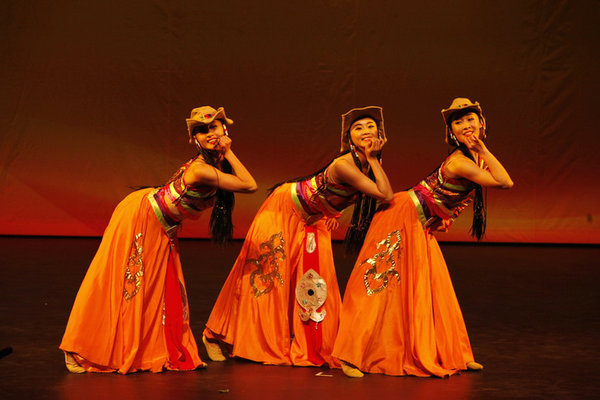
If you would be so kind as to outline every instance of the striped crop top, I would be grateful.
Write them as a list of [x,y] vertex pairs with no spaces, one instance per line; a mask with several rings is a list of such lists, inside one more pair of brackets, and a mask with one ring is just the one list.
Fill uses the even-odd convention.
[[303,216],[306,221],[312,222],[323,217],[339,217],[341,211],[355,202],[357,197],[357,191],[352,187],[347,185],[334,183],[328,176],[328,168],[324,171],[303,181],[292,183],[291,188],[291,193],[292,199],[296,208]]
[[439,168],[411,189],[409,190],[409,194],[413,201],[417,209],[418,214],[424,228],[433,231],[447,231],[456,217],[469,205],[473,197],[474,184],[469,180],[462,178],[457,179],[448,177],[445,172],[445,165],[448,160],[447,158]]
[[185,173],[189,167],[197,158],[193,158],[182,166],[164,186],[149,193],[147,197],[157,217],[163,228],[169,237],[174,237],[180,224],[184,219],[191,218],[191,219],[198,218],[202,211],[213,206],[217,190],[216,188],[196,187],[184,184],[184,177]]

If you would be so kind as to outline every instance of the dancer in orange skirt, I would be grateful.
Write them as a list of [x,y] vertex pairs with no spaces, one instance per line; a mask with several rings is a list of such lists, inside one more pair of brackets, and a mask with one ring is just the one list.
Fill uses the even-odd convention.
[[226,344],[231,355],[269,364],[306,366],[337,365],[331,355],[338,328],[341,300],[335,272],[331,247],[330,228],[337,224],[336,219],[343,209],[356,203],[355,213],[349,233],[350,239],[360,240],[360,230],[366,228],[374,210],[374,199],[387,201],[393,197],[393,191],[377,157],[385,141],[382,109],[378,107],[366,107],[352,110],[342,116],[342,153],[323,168],[309,176],[288,181],[277,186],[259,210],[250,228],[240,253],[221,291],[207,323],[203,338],[209,357],[216,362],[225,360],[220,344]]
[[197,218],[203,210],[213,207],[210,224],[213,239],[226,242],[232,234],[231,212],[233,207],[233,192],[253,192],[257,189],[255,180],[231,150],[231,140],[227,134],[227,125],[234,122],[227,118],[224,109],[205,106],[193,110],[187,122],[190,141],[198,147],[199,153],[181,167],[164,187],[139,190],[128,195],[116,208],[77,295],[60,348],[64,351],[67,369],[73,373],[92,372],[118,372],[123,374],[136,371],[191,370],[205,365],[199,357],[196,343],[190,329],[188,304],[178,251],[177,230],[185,218]]
[[485,137],[485,122],[480,105],[464,98],[457,98],[442,114],[447,127],[445,141],[456,148],[433,173],[407,192],[396,193],[392,202],[376,213],[346,288],[339,332],[332,355],[340,360],[345,374],[351,377],[363,377],[362,371],[392,375],[447,376],[465,369],[483,369],[482,365],[475,362],[464,322],[445,262],[433,232],[447,230],[451,223],[470,202],[475,192],[473,234],[480,240],[485,230],[485,207],[481,187],[510,188],[514,185],[505,169],[482,142]]

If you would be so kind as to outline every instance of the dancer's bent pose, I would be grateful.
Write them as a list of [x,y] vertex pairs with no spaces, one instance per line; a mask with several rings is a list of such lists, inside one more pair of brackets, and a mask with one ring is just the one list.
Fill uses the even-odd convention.
[[203,340],[210,358],[217,361],[225,360],[218,342],[228,345],[231,355],[269,364],[310,366],[335,365],[331,353],[338,328],[341,301],[333,261],[329,229],[344,208],[357,203],[353,224],[349,230],[351,236],[367,224],[374,209],[374,199],[389,201],[394,194],[378,159],[378,155],[385,141],[382,110],[378,106],[351,110],[342,116],[342,154],[334,159],[327,166],[311,175],[281,184],[271,193],[258,212],[250,228],[241,251],[221,291],[208,321]]
[[165,186],[135,191],[122,200],[115,210],[77,295],[60,348],[65,352],[66,365],[70,372],[113,372],[126,373],[141,370],[160,371],[164,368],[172,370],[190,370],[205,365],[200,358],[190,327],[186,291],[178,251],[177,231],[183,219],[198,217],[201,211],[214,206],[211,218],[211,230],[214,240],[225,241],[231,237],[231,213],[233,205],[233,192],[252,192],[257,189],[255,180],[231,150],[231,140],[227,135],[227,125],[234,122],[227,118],[223,108],[215,109],[205,106],[193,110],[187,122],[190,141],[198,147],[199,153],[181,167]]
[[465,369],[483,369],[474,359],[465,325],[443,256],[432,231],[446,231],[451,223],[470,202],[475,191],[473,233],[480,240],[485,230],[485,207],[481,187],[510,188],[514,185],[505,169],[482,142],[485,137],[485,122],[480,105],[464,98],[457,98],[442,114],[447,127],[446,142],[456,147],[434,172],[409,191],[396,193],[393,200],[386,208],[376,213],[348,283],[345,293],[339,334],[332,354],[341,361],[343,372],[352,377],[362,377],[362,371],[392,375],[446,376]]

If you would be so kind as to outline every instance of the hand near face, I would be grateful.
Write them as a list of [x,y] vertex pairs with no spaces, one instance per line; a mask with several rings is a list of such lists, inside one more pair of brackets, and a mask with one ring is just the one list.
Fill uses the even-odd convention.
[[220,152],[221,154],[225,154],[230,150],[232,142],[231,138],[228,136],[223,135],[219,138],[219,142],[216,147],[216,150]]
[[380,139],[376,138],[378,139],[369,139],[366,146],[365,151],[365,155],[369,158],[376,158],[377,156],[381,151],[385,143],[384,140]]
[[465,139],[465,144],[469,150],[470,150],[478,154],[483,152],[487,149],[486,148],[483,142],[477,136],[473,135],[466,138]]

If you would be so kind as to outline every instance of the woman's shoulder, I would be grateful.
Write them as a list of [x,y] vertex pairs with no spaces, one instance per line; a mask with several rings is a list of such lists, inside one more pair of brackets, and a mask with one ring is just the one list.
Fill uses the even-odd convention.
[[328,167],[327,169],[330,170],[338,170],[341,168],[349,168],[356,167],[354,163],[354,161],[351,154],[347,153],[342,155],[335,158]]
[[351,155],[349,159],[348,154],[344,154],[334,159],[329,166],[325,169],[324,173],[330,181],[339,181],[341,177],[347,175],[348,171],[352,168],[353,164]]
[[455,170],[465,163],[475,164],[474,162],[460,151],[456,150],[449,154],[442,163],[442,168],[446,170]]
[[327,182],[334,185],[346,185],[349,180],[355,179],[356,175],[361,173],[355,164],[351,154],[349,152],[334,159],[324,172]]
[[189,164],[188,169],[192,169],[198,171],[211,171],[216,168],[205,159],[202,155],[198,155],[198,156],[189,161]]
[[197,186],[201,186],[206,184],[207,179],[210,180],[215,174],[215,167],[211,165],[200,155],[189,161],[185,173],[185,182],[189,185]]
[[481,168],[472,159],[468,157],[460,151],[456,150],[445,159],[440,168],[443,176],[447,178],[454,179],[466,179],[464,176],[466,172],[471,170],[475,167],[476,168]]

